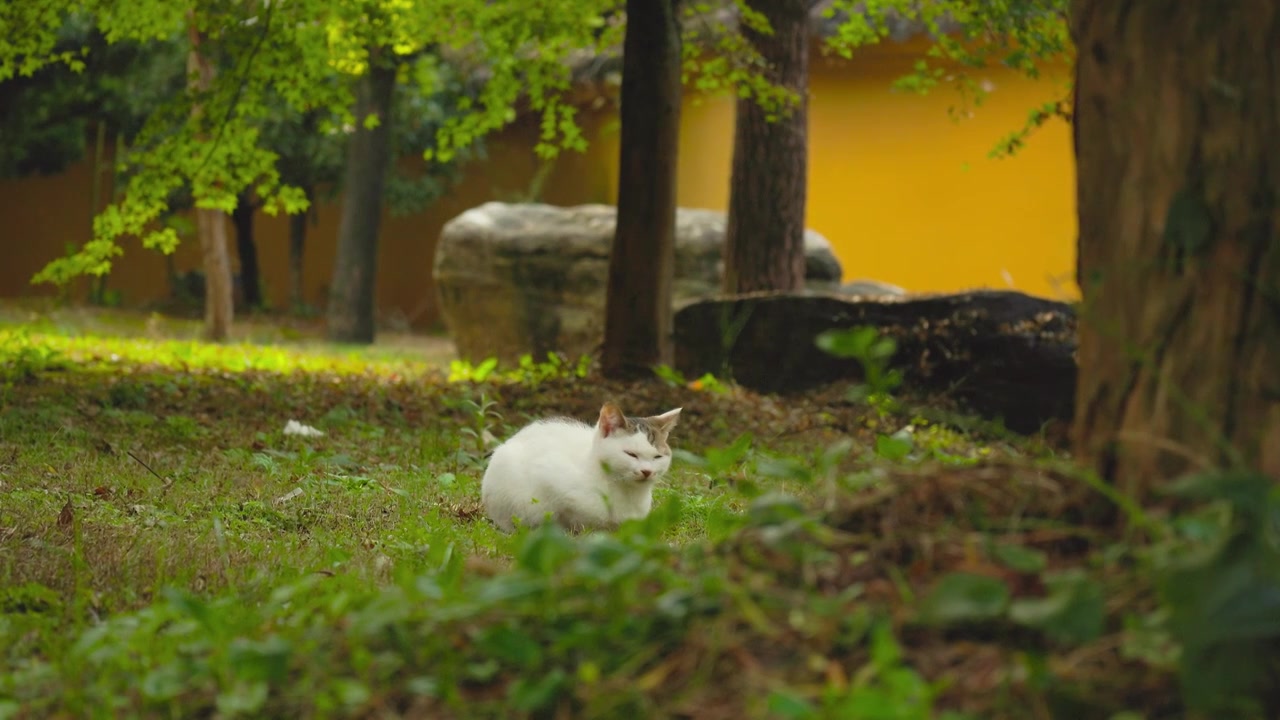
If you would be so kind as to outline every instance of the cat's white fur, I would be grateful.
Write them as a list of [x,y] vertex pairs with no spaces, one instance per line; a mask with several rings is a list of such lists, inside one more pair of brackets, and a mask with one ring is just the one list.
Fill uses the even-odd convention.
[[494,450],[482,479],[481,496],[486,515],[503,531],[514,531],[513,517],[523,526],[539,526],[548,516],[566,530],[611,529],[623,521],[647,516],[651,508],[654,483],[671,467],[671,451],[667,441],[670,430],[676,425],[681,408],[647,418],[628,418],[612,403],[604,404],[595,427],[569,418],[544,419],[528,424]]

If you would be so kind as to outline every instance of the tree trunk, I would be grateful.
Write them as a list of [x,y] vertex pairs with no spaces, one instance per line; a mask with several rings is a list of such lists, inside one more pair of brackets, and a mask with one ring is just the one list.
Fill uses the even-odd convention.
[[[228,253],[224,212],[199,207],[201,198],[195,198],[198,237],[201,246],[205,279],[205,338],[212,341],[222,341],[229,337],[234,313],[231,268]],[[198,93],[208,90],[212,83],[214,71],[211,61],[200,52],[202,40],[192,14],[189,18],[188,33],[191,45],[188,57],[188,72],[191,89]],[[204,109],[198,102],[192,109],[193,119],[198,123]],[[206,142],[208,137],[201,133],[199,139]]]
[[[303,267],[307,230],[307,224],[315,211],[312,207],[305,212],[291,215],[289,221],[289,263],[290,307],[296,313],[304,307],[303,275]],[[303,190],[308,200],[314,203],[314,192],[310,186],[303,186]]]
[[628,0],[621,99],[620,176],[616,232],[610,256],[601,371],[610,378],[651,377],[654,365],[672,363],[672,293],[676,204],[676,176],[681,94],[681,36],[678,15],[678,0]]
[[[96,134],[91,191],[91,210],[89,227],[92,232],[93,222],[103,207],[103,175],[108,169],[105,159],[106,123],[100,120],[96,124]],[[90,280],[89,297],[89,305],[102,306],[105,302],[108,274],[92,276]],[[113,164],[118,161],[118,156],[112,160]],[[112,199],[112,195],[108,192],[105,196]]]
[[236,242],[240,265],[240,271],[244,305],[248,309],[258,308],[262,306],[261,282],[255,241],[253,235],[255,206],[249,194],[246,190],[239,196],[236,209],[231,216],[236,230]]
[[[358,80],[356,94],[356,129],[349,140],[343,186],[345,190],[328,314],[328,338],[334,342],[372,343],[375,335],[374,300],[379,230],[386,177],[391,163],[391,110],[394,92],[396,69],[388,60],[385,66],[380,62],[380,53],[372,52],[369,71]],[[362,124],[368,115],[377,115],[378,125],[369,130]]]
[[1079,283],[1083,291],[1078,359],[1080,376],[1074,433],[1075,451],[1107,477],[1134,491],[1193,469],[1226,467],[1258,469],[1280,480],[1280,134],[1280,7],[1272,0],[1241,0],[1226,11],[1215,4],[1138,0],[1073,0],[1072,29],[1079,52],[1075,112],[1079,226]]
[[775,115],[748,97],[737,102],[729,207],[725,239],[723,289],[728,293],[774,290],[787,291],[803,289],[805,277],[804,237],[807,184],[807,111],[809,47],[809,0],[751,0],[746,4],[767,18],[774,33],[768,36],[744,27],[743,34],[769,65],[766,75],[772,82],[797,94],[799,103]]

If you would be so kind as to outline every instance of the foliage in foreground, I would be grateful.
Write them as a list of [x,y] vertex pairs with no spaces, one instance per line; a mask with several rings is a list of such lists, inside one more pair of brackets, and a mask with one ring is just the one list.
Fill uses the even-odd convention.
[[[1278,622],[1277,492],[1264,478],[1204,476],[1173,487],[1178,504],[1151,497],[1142,505],[1057,464],[1018,458],[927,461],[882,437],[849,430],[840,444],[770,452],[732,434],[698,435],[652,517],[613,533],[571,537],[551,528],[502,537],[474,511],[484,433],[521,406],[538,415],[583,393],[576,366],[513,373],[477,387],[402,361],[372,363],[266,348],[94,339],[4,331],[4,394],[0,406],[0,716],[125,714],[176,715],[509,716],[513,715],[928,718],[933,717],[1181,717],[1192,704],[1219,718],[1274,716]],[[670,382],[631,387],[628,393],[675,392],[704,426],[716,415],[768,412],[769,400],[724,387],[704,393]],[[303,410],[329,433],[322,439],[281,438],[278,422]],[[828,341],[851,356],[877,357],[871,336],[855,333]],[[833,405],[805,407],[803,415],[836,415]]]

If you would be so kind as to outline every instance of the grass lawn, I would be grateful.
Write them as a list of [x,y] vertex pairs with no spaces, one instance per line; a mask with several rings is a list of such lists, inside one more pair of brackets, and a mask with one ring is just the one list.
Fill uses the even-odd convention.
[[[542,363],[469,381],[467,367],[450,368],[447,342],[411,337],[365,349],[326,346],[305,331],[262,322],[245,330],[245,343],[201,344],[188,324],[155,317],[9,308],[0,322],[0,717],[779,717],[796,718],[1107,717],[1131,708],[1177,717],[1178,697],[1165,634],[1143,628],[1153,593],[1131,562],[1136,547],[1115,536],[1115,509],[1042,438],[1015,438],[939,412],[886,401],[852,401],[843,387],[796,399],[764,397],[713,382],[619,384]],[[486,434],[501,438],[534,416],[567,414],[590,420],[607,398],[632,415],[685,407],[672,444],[684,452],[656,493],[654,515],[610,533],[567,536],[551,528],[503,535],[478,508]],[[322,437],[285,435],[289,419],[315,426]]]

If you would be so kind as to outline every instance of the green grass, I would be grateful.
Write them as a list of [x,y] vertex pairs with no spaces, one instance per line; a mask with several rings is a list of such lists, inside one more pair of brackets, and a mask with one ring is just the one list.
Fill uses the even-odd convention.
[[[953,710],[974,717],[1103,717],[1135,706],[1168,713],[1173,660],[1159,652],[1169,636],[1153,618],[1149,582],[1134,578],[1135,545],[1098,540],[1110,533],[1081,521],[1100,502],[1043,441],[969,429],[981,424],[924,420],[939,413],[877,400],[853,403],[840,391],[798,399],[764,398],[713,383],[614,383],[544,366],[477,382],[449,382],[448,356],[437,347],[341,348],[270,332],[219,347],[157,331],[129,331],[129,319],[17,314],[0,337],[0,717],[790,717],[931,718]],[[561,412],[588,419],[610,397],[639,412],[686,407],[672,443],[684,453],[657,492],[652,517],[612,532],[567,536],[552,527],[505,536],[484,519],[478,501],[485,429],[500,438],[532,417]],[[290,437],[281,432],[290,418],[321,428],[323,437]],[[1144,639],[1147,649],[1123,656],[1114,648]],[[1049,588],[1050,607],[1028,606]],[[1126,597],[1104,609],[1095,597]]]

